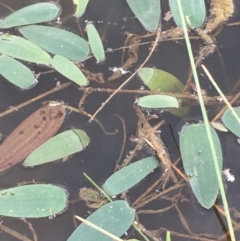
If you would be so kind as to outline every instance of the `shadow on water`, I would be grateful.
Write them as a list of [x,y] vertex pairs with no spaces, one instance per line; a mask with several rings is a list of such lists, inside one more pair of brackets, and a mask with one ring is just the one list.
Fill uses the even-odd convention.
[[[7,188],[13,187],[22,182],[39,182],[55,184],[65,188],[69,193],[69,200],[77,200],[80,187],[92,187],[82,173],[86,173],[100,186],[113,173],[122,148],[124,137],[124,128],[126,128],[126,141],[121,159],[123,161],[135,147],[135,143],[128,139],[136,135],[138,117],[133,106],[137,94],[117,94],[97,116],[107,132],[116,133],[108,136],[96,122],[88,122],[89,118],[79,113],[69,111],[60,131],[76,128],[83,129],[90,137],[90,144],[85,151],[75,154],[65,162],[59,161],[32,168],[23,168],[21,163],[13,167],[0,176],[0,188]],[[177,240],[217,240],[226,230],[223,217],[218,216],[213,208],[207,210],[201,207],[193,195],[190,186],[182,181],[180,187],[161,196],[148,203],[150,196],[155,196],[161,191],[162,183],[158,184],[151,193],[140,201],[136,201],[149,187],[159,179],[163,178],[163,168],[159,167],[144,180],[129,191],[126,195],[129,202],[137,211],[138,221],[147,229],[146,233],[153,240],[164,239],[166,229],[171,230],[173,235],[178,235]],[[79,21],[82,29],[79,34],[86,38],[86,33],[84,32],[85,20],[93,20],[102,37],[105,49],[122,47],[126,38],[125,31],[140,35],[147,33],[132,14],[125,1],[98,0],[91,0],[83,18]],[[217,45],[225,66],[223,67],[217,52],[203,61],[226,94],[237,81],[240,75],[239,61],[240,51],[240,34],[238,25],[233,27],[225,27],[217,37]],[[39,241],[66,240],[75,229],[73,217],[77,214],[85,218],[94,210],[88,208],[83,201],[70,204],[66,211],[54,218],[29,219],[37,234]],[[147,65],[147,66],[162,69],[173,74],[185,83],[188,77],[189,62],[185,44],[181,41],[168,41],[160,43]],[[1,77],[0,86],[0,108],[1,112],[11,106],[15,106],[55,87],[59,80],[62,84],[69,81],[55,72],[38,77],[39,82],[33,89],[26,91],[20,91]],[[15,127],[34,111],[42,106],[41,102],[45,100],[54,100],[63,101],[69,105],[78,108],[78,104],[82,94],[73,83],[71,86],[43,98],[1,118],[0,131],[4,137],[8,136]],[[238,178],[239,162],[239,145],[236,137],[231,134],[219,133],[222,145],[224,157],[224,168],[231,168],[236,178],[236,182],[227,184],[227,195],[230,207],[239,210]],[[179,156],[177,134],[186,121],[169,113],[161,113],[156,111],[157,120],[152,120],[151,124],[157,124],[161,119],[165,119],[166,123],[161,129],[161,136],[170,153],[172,161],[178,160]],[[93,58],[86,61],[85,66],[90,72],[102,72],[106,80],[112,73],[108,67],[121,67],[122,51],[108,53],[105,63],[97,66]],[[93,92],[84,103],[84,109],[89,113],[94,113],[110,94],[106,92]],[[4,225],[22,234],[26,234],[31,241],[31,234],[23,220],[3,217]],[[101,87],[115,89],[127,78],[123,76],[116,80],[108,81],[102,85],[92,81],[89,86],[95,88]],[[130,68],[131,72],[141,64],[148,53],[149,44],[140,48],[137,64]],[[79,33],[75,18],[71,17],[60,28]],[[153,154],[152,150],[146,144],[140,151],[135,153],[134,161]],[[18,9],[36,1],[1,1],[14,9]],[[217,94],[204,74],[201,78],[201,86],[206,89],[211,97]],[[63,8],[63,17],[72,13],[72,1],[59,1]],[[139,77],[135,77],[125,88],[139,90],[142,85]],[[198,106],[191,108],[188,119],[200,118],[200,110]],[[5,232],[0,232],[0,240],[12,241],[20,240]],[[208,106],[208,114],[213,118],[220,108]],[[43,67],[32,66],[37,73],[47,71]],[[0,6],[1,17],[7,15],[7,11],[4,7]],[[163,28],[169,29],[173,23],[169,22],[163,22]],[[168,4],[163,0],[164,11],[168,11]],[[134,231],[130,230],[131,237],[139,237]],[[173,183],[169,180],[165,188],[170,188]],[[233,21],[238,21],[240,16],[236,15]],[[177,165],[182,170],[182,165],[180,161]],[[221,205],[220,197],[217,203]],[[239,222],[239,216],[234,219]],[[227,77],[225,81],[225,72]]]

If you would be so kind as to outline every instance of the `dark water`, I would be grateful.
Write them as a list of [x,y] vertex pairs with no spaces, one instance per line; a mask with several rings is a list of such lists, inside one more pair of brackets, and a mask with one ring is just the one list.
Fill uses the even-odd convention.
[[[0,177],[0,188],[6,188],[13,187],[24,181],[30,181],[50,183],[62,186],[69,192],[69,200],[77,199],[79,189],[84,186],[91,187],[90,183],[83,177],[83,172],[87,173],[99,186],[113,173],[123,143],[123,128],[120,120],[115,115],[119,115],[124,119],[127,132],[127,140],[122,159],[134,148],[134,144],[128,140],[128,138],[136,133],[137,118],[133,106],[135,99],[134,95],[119,94],[113,98],[109,104],[103,109],[97,117],[105,127],[107,131],[113,132],[118,129],[117,135],[105,135],[99,126],[95,122],[89,123],[87,117],[73,112],[68,114],[61,129],[63,131],[74,127],[85,130],[91,140],[90,144],[84,152],[76,154],[68,161],[64,163],[60,161],[33,168],[24,168],[19,164],[9,170]],[[142,35],[146,33],[128,8],[126,2],[118,0],[113,1],[109,0],[91,0],[84,17],[79,21],[83,31],[79,31],[76,20],[72,17],[60,27],[87,37],[84,31],[85,25],[84,20],[93,20],[102,37],[105,48],[118,48],[124,45],[125,37],[124,32],[128,31],[135,34]],[[217,52],[203,62],[207,67],[224,92],[228,92],[240,77],[240,36],[239,25],[230,27],[225,27],[217,37],[216,42],[224,63],[223,67]],[[74,205],[70,205],[67,211],[51,220],[47,218],[29,220],[36,231],[39,241],[66,240],[75,228],[72,216],[76,214],[86,218],[94,210],[89,210],[82,201]],[[185,44],[180,41],[168,41],[160,44],[148,63],[146,67],[155,67],[170,72],[185,83],[188,75],[189,62]],[[183,200],[178,205],[193,233],[204,233],[222,235],[224,228],[213,209],[208,210],[202,209],[193,196],[190,187],[185,187],[182,192],[190,201]],[[56,86],[57,81],[64,83],[69,81],[56,73],[39,76],[39,82],[33,89],[26,91],[20,91],[4,79],[0,78],[0,112],[11,106],[15,106],[42,93]],[[42,106],[41,102],[45,100],[56,100],[63,101],[76,108],[82,95],[75,85],[71,85],[70,87],[55,93],[29,105],[0,119],[0,131],[4,136],[8,136],[14,128],[35,110]],[[239,177],[238,173],[239,167],[239,145],[236,137],[232,134],[218,133],[222,144],[224,159],[224,167],[231,169],[236,178],[235,183],[228,183],[227,195],[230,207],[234,207],[239,211]],[[187,235],[190,235],[181,222],[176,209],[172,208],[168,211],[161,213],[139,215],[139,220],[148,230],[157,230],[164,228]],[[174,160],[179,157],[178,148],[173,136],[180,118],[167,113],[163,114],[158,114],[160,119],[166,119],[167,124],[162,128],[162,137],[169,148]],[[106,62],[100,66],[95,64],[95,60],[91,59],[86,61],[85,65],[91,72],[102,72],[106,80],[110,75],[109,67],[121,67],[121,52],[108,53]],[[128,195],[130,204],[156,180],[161,177],[163,171],[159,168],[152,173],[146,180],[130,191]],[[105,93],[95,93],[88,97],[84,105],[86,112],[93,113],[109,95]],[[31,238],[28,227],[19,219],[3,218],[3,224]],[[156,209],[164,208],[171,203],[163,197],[137,210]],[[7,0],[1,2],[6,4],[15,10],[37,1],[23,1]],[[127,77],[123,76],[119,79],[111,82],[107,82],[102,86],[91,81],[90,86],[97,87],[116,88]],[[62,18],[72,13],[73,7],[71,1],[59,1],[63,9]],[[202,86],[208,90],[213,97],[216,93],[204,74],[200,79]],[[148,45],[140,48],[138,64],[131,67],[132,72],[147,55]],[[139,89],[142,83],[137,76],[125,88],[132,89]],[[19,240],[2,231],[0,235],[0,240],[7,241]],[[135,160],[148,155],[150,151],[146,148],[137,154]],[[199,107],[191,108],[190,116],[195,117],[200,115]],[[239,3],[236,1],[236,13],[231,21],[239,21]],[[7,16],[8,10],[0,5],[0,16]],[[192,240],[193,236],[182,238],[173,236],[173,240]],[[162,1],[163,11],[168,12],[168,1]],[[163,22],[163,29],[169,29],[173,23],[169,22]],[[217,112],[216,108],[208,108],[211,118]],[[164,239],[165,233],[159,233],[155,235]],[[44,71],[44,68],[34,67],[36,71]],[[179,190],[172,193],[168,197],[178,193]],[[223,68],[227,74],[225,79]],[[198,49],[196,44],[195,54]]]

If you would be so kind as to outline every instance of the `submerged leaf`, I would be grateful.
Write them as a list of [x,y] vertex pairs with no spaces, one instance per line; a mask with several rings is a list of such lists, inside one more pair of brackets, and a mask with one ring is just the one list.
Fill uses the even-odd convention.
[[17,36],[6,34],[2,34],[4,35],[0,35],[0,53],[5,54],[15,58],[39,64],[48,64],[52,61],[50,55],[43,50],[42,49],[31,42],[23,38]]
[[61,133],[53,137],[44,143],[31,153],[25,160],[23,164],[25,166],[34,166],[39,165],[57,160],[71,155],[77,152],[84,150],[87,146],[89,144],[90,140],[86,133],[83,131],[79,129],[73,129]]
[[74,16],[75,14],[75,17],[79,18],[85,13],[87,5],[88,5],[89,0],[73,0],[74,5],[76,6],[75,12]]
[[32,24],[51,21],[55,19],[60,15],[61,11],[61,9],[55,4],[51,2],[41,2],[43,3],[38,3],[30,5],[14,12],[2,20],[0,22],[0,28],[4,29],[19,26]]
[[60,73],[77,84],[81,86],[85,86],[88,85],[89,82],[88,81],[82,72],[76,65],[66,58],[62,56],[58,55],[57,55],[52,59],[51,63],[54,69],[55,69]]
[[158,166],[159,162],[158,158],[157,158],[153,156],[151,157],[145,158],[141,160],[127,166],[116,172],[107,179],[103,186],[103,190],[109,195],[114,196],[119,194],[127,190],[135,185],[143,179],[150,173]]
[[[206,18],[206,12],[205,1],[203,0],[183,0],[185,1],[181,1],[183,12],[187,26],[191,28],[199,28],[203,25]],[[173,15],[174,21],[175,21],[177,25],[182,27],[182,23],[178,6],[177,0],[169,0],[170,9]]]
[[82,61],[86,59],[90,51],[88,43],[82,38],[70,32],[53,27],[36,25],[32,25],[19,28],[20,33],[25,37],[34,43],[52,54],[64,56],[64,57],[74,61]]
[[88,23],[86,29],[90,46],[94,56],[96,58],[97,62],[97,63],[102,62],[105,60],[105,54],[102,42],[100,37],[95,27],[92,23]]
[[[138,72],[139,75],[145,85],[147,85],[150,90],[155,90],[164,92],[179,93],[183,91],[184,87],[184,86],[176,77],[169,73],[165,71],[159,69],[149,68],[141,68]],[[181,117],[187,115],[190,110],[190,107],[182,107],[178,108],[170,109],[168,110],[173,114]],[[188,101],[183,98],[181,98],[182,103],[183,102]]]
[[11,217],[26,218],[37,218],[44,217],[53,216],[62,212],[66,209],[67,205],[67,197],[68,195],[65,189],[52,185],[44,184],[32,184],[34,185],[29,185],[12,188],[7,189],[0,191],[0,205],[1,207],[0,211],[0,215]]
[[64,106],[60,103],[54,102],[42,107],[36,111],[23,121],[4,141],[0,146],[0,154],[1,152],[0,161],[0,173],[6,170],[20,162],[24,159],[33,151],[39,146],[53,136],[60,128],[64,120],[66,114]]
[[165,95],[150,95],[142,97],[137,100],[137,104],[142,107],[147,108],[179,108],[179,104],[178,100],[174,97]]
[[5,55],[1,55],[0,58],[0,74],[9,81],[13,84],[20,88],[25,90],[30,88],[34,86],[37,83],[33,74],[31,70],[21,63],[14,59]]
[[[222,117],[222,120],[225,126],[233,133],[237,136],[240,137],[240,123],[233,114],[231,110],[229,109],[227,109],[224,113]],[[240,109],[235,107],[233,108],[239,119],[240,117]]]
[[[208,209],[212,207],[216,199],[219,192],[219,186],[213,158],[208,139],[206,131],[205,125],[201,123],[197,124],[185,125],[182,129],[180,135],[180,150],[183,162],[184,169],[189,179],[192,190],[198,201],[203,207]],[[217,133],[211,126],[210,128],[213,140],[215,150],[217,157],[219,168],[222,173],[222,167],[223,163],[221,145]]]
[[132,11],[141,23],[146,30],[151,32],[155,32],[157,29],[160,23],[161,15],[161,7],[160,5],[161,1],[159,0],[127,0],[127,2]]
[[[122,236],[129,228],[132,224],[134,220],[135,216],[135,210],[129,207],[128,202],[121,200],[117,200],[119,201],[114,201],[105,205],[99,209],[89,216],[86,220],[92,223],[118,237]],[[104,234],[83,223],[76,228],[76,229],[66,241],[91,241],[95,240],[100,241],[112,241],[112,239]]]

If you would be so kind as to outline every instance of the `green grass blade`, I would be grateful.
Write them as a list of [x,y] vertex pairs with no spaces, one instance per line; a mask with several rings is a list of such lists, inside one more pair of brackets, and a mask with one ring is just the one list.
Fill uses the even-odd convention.
[[195,65],[192,51],[190,42],[187,31],[187,27],[184,18],[183,11],[181,5],[181,1],[179,0],[177,1],[180,13],[184,34],[185,39],[189,55],[191,67],[193,72],[193,75],[196,86],[200,105],[203,116],[204,122],[206,129],[207,134],[209,139],[208,139],[214,160],[215,169],[217,173],[217,176],[218,180],[223,203],[225,211],[230,234],[232,241],[236,241],[230,215],[227,201],[222,181],[222,177],[221,172],[219,168],[212,138],[210,132],[210,125],[209,125],[205,107],[204,105],[203,98],[201,94],[200,86],[196,69]]

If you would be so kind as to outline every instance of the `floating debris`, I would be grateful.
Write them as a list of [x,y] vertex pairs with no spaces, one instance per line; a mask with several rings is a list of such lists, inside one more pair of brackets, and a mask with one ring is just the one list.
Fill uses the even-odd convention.
[[0,172],[4,171],[15,165],[25,159],[29,154],[46,141],[55,135],[60,128],[64,120],[66,114],[65,109],[62,103],[56,102],[50,102],[50,103],[42,107],[36,111],[22,122],[6,139],[0,147]]
[[231,17],[234,11],[234,5],[232,0],[212,0],[211,4],[210,15],[207,22],[205,30],[206,34],[207,33],[214,31],[215,29],[226,21]]

